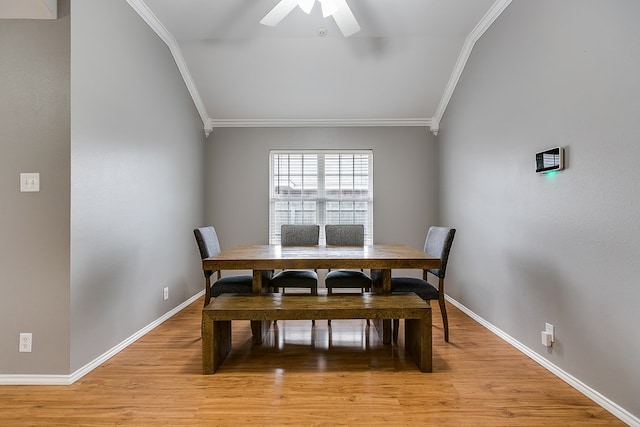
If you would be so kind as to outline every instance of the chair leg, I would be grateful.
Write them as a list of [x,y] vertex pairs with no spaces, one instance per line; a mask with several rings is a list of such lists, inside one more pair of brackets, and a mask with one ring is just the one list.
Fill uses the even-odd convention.
[[[315,288],[311,288],[311,295],[316,295],[316,296],[318,295],[318,291],[317,287]],[[315,326],[315,320],[312,320],[312,326]]]
[[445,339],[446,342],[449,342],[449,338],[448,321],[445,304],[444,294],[440,294],[439,299],[439,304],[441,312],[443,322],[443,326]]
[[393,334],[393,342],[396,343],[397,343],[399,331],[399,319],[393,319],[393,326],[392,330]]
[[[362,288],[361,290],[363,294],[367,292],[370,292],[370,288]],[[366,323],[368,327],[370,324],[370,319],[366,319]]]

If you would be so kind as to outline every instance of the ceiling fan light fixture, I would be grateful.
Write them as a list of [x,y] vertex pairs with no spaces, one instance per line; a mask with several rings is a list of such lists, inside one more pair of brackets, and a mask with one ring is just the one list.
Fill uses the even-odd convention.
[[[344,36],[349,37],[362,29],[348,5],[346,0],[319,0],[321,4],[324,17],[332,16]],[[301,8],[306,13],[310,15],[316,0],[280,0],[276,5],[260,22],[261,24],[274,27],[297,6]]]
[[315,3],[315,0],[298,0],[298,5],[306,14],[310,14],[312,10]]

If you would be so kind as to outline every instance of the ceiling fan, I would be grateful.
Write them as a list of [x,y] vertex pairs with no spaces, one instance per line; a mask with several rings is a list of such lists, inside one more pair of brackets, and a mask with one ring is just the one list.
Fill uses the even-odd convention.
[[[323,17],[333,16],[336,23],[345,37],[347,37],[361,30],[361,28],[345,0],[318,0],[322,8]],[[280,0],[278,4],[260,21],[261,24],[274,27],[285,18],[296,6],[300,7],[305,13],[310,14],[316,1],[314,0]]]

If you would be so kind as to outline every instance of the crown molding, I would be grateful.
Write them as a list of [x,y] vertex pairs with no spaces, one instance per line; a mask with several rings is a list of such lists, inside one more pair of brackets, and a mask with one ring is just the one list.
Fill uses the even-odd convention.
[[431,130],[434,135],[438,134],[440,122],[451,99],[468,60],[475,45],[475,44],[509,5],[512,0],[497,0],[467,37],[464,44],[445,89],[432,120]]
[[392,127],[396,126],[405,127],[429,127],[431,123],[431,119],[421,118],[399,118],[397,119],[210,119],[210,128],[239,127]]
[[200,96],[197,88],[178,45],[175,39],[148,7],[143,0],[125,0],[164,42],[168,47],[190,94],[203,123],[206,136],[213,130],[209,127],[210,120],[204,104]]

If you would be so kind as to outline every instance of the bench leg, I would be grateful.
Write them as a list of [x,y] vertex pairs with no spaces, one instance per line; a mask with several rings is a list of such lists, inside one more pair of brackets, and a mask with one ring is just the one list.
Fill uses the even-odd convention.
[[203,312],[202,327],[202,360],[203,374],[213,374],[223,361],[231,349],[231,321],[214,321]]
[[421,319],[405,319],[405,348],[412,358],[421,372],[432,372],[432,337],[431,310],[428,310]]

